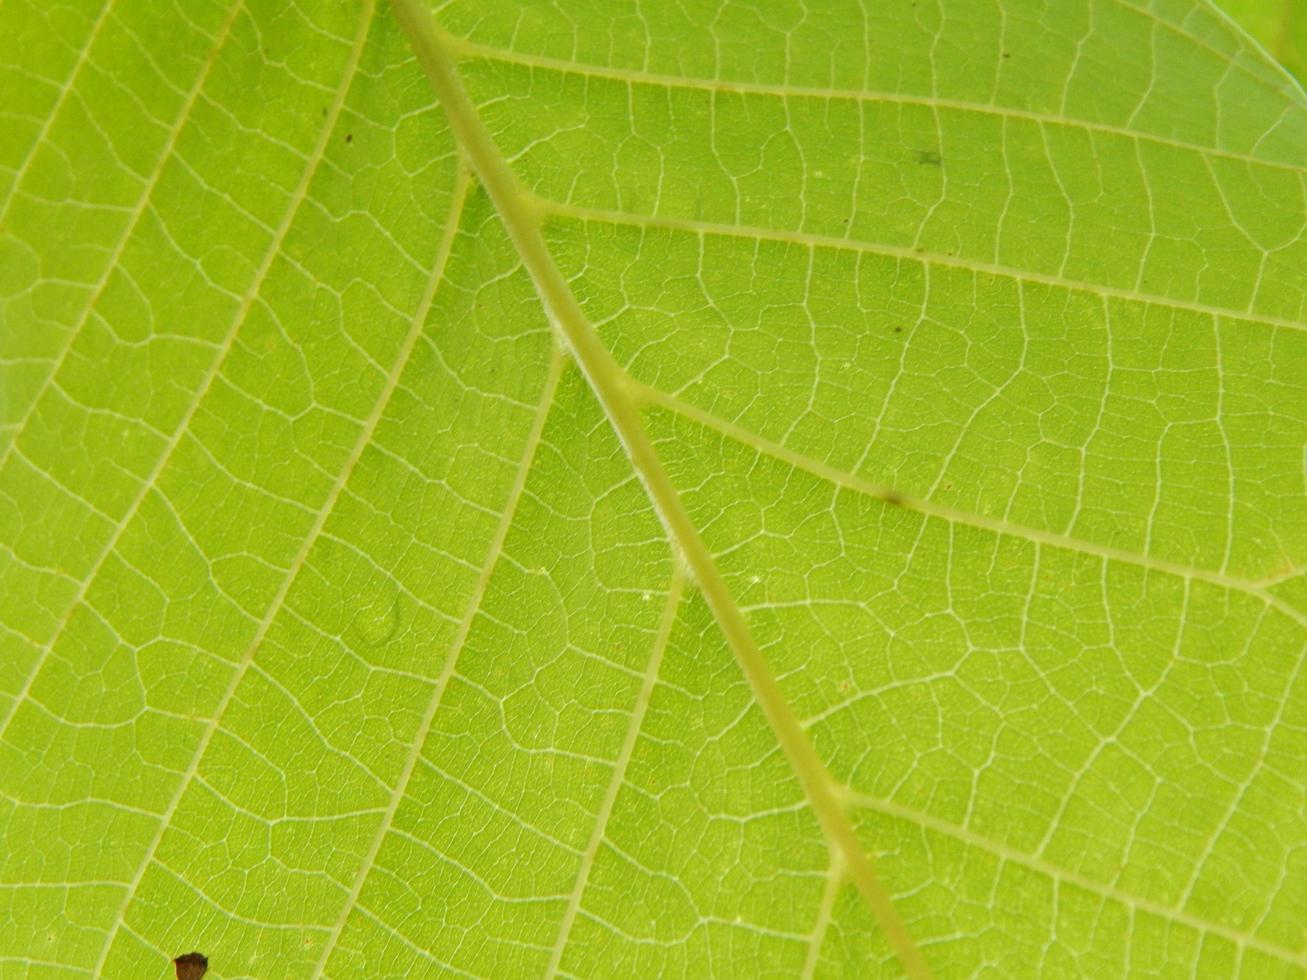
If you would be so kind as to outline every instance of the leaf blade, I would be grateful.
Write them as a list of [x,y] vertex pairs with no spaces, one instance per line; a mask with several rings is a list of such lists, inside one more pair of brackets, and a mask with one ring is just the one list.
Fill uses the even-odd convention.
[[[4,832],[21,843],[0,878],[14,932],[0,955],[72,970],[135,974],[200,947],[223,973],[387,973],[853,973],[894,968],[863,904],[829,872],[821,835],[703,602],[685,599],[663,636],[671,567],[659,521],[580,377],[563,372],[498,565],[474,600],[550,371],[549,325],[485,194],[472,190],[455,232],[447,217],[459,173],[452,141],[388,17],[373,21],[354,78],[343,68],[359,12],[197,7],[198,30],[139,4],[50,23],[70,43],[46,64],[3,29],[3,65],[36,65],[18,141],[0,156],[14,189],[0,263],[0,419],[11,453],[0,466],[1,690],[14,719],[0,741]],[[865,841],[873,844],[896,904],[942,974],[1002,963],[1006,972],[1279,974],[1303,968],[1297,865],[1303,609],[1301,101],[1238,35],[1198,4],[1085,4],[1047,15],[1012,2],[997,22],[964,6],[906,22],[837,5],[825,21],[729,6],[715,22],[678,9],[644,22],[619,4],[552,14],[500,5],[482,20],[457,3],[444,7],[475,99],[542,212],[547,250],[625,372],[663,466]],[[324,90],[349,89],[316,175],[247,314],[237,313],[318,139]],[[279,612],[267,613],[324,499],[344,483]],[[233,317],[237,341],[189,423],[178,428]],[[221,721],[216,707],[263,616],[274,617]],[[208,724],[217,728],[171,818],[161,820]],[[417,316],[443,238],[451,250],[431,312]],[[447,653],[466,646],[423,738]],[[150,66],[145,37],[168,38],[169,67]],[[11,1],[0,21],[38,24],[42,15]],[[425,321],[405,368],[400,351],[415,319]],[[70,606],[68,630],[28,673]],[[59,274],[25,293],[35,263]]]

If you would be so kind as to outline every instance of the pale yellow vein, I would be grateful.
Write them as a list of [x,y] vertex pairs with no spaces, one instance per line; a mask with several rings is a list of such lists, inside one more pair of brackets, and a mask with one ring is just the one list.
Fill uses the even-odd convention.
[[[370,440],[381,411],[396,383],[405,357],[401,356],[372,414],[363,427],[348,460],[341,471],[234,672],[190,759],[189,763],[158,822],[156,831],[124,892],[124,897],[109,927],[92,975],[101,976],[116,936],[125,923],[128,910],[190,783],[198,773],[200,762],[256,653],[344,486],[350,471]],[[316,143],[283,216],[231,328],[223,353],[230,348],[241,325],[276,257],[302,203],[307,199],[308,189],[327,148],[358,67],[374,12],[375,0],[364,0],[355,37],[339,84]],[[216,376],[225,357],[219,355],[175,438],[179,441],[204,394]],[[176,441],[144,483],[138,499],[123,520],[124,527],[170,457]],[[117,534],[101,556],[101,564],[117,542]]]
[[818,248],[878,255],[935,266],[986,274],[1022,282],[1031,282],[1098,296],[1189,311],[1218,319],[1236,320],[1307,332],[1307,325],[1300,320],[1179,299],[1050,274],[1018,269],[995,263],[916,250],[910,247],[860,241],[855,239],[807,232],[638,214],[575,205],[537,197],[532,207],[538,211],[583,221],[676,231],[697,235],[708,235],[792,244],[808,248]]
[[533,460],[539,447],[565,361],[560,350],[555,348],[552,354],[530,431],[524,444],[513,483],[475,584],[422,718],[414,735],[413,743],[393,790],[384,815],[360,864],[348,896],[320,954],[315,975],[322,975],[329,958],[353,911],[358,907],[362,889],[381,849],[422,755],[422,749],[456,669],[468,635],[481,606],[494,570],[503,554],[503,547],[524,491]]
[[596,815],[595,824],[583,855],[572,891],[553,946],[545,976],[552,978],[557,975],[565,947],[580,906],[591,871],[628,768],[658,676],[685,585],[684,576],[678,567],[670,584],[662,617],[639,693],[601,805]]
[[639,84],[665,88],[786,98],[805,98],[839,101],[900,104],[981,114],[1004,119],[1019,119],[1042,125],[1053,125],[1151,143],[1274,169],[1295,171],[1300,168],[1293,164],[1203,145],[1127,127],[1014,107],[933,96],[855,89],[686,77],[629,68],[617,68],[513,51],[460,39],[451,39],[451,46],[462,56],[561,73],[606,79],[626,84]]

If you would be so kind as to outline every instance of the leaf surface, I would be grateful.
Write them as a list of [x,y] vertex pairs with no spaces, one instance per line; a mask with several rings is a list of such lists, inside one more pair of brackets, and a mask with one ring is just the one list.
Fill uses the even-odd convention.
[[1300,5],[1290,0],[1274,0],[1270,2],[1258,2],[1254,0],[1223,0],[1218,6],[1262,44],[1267,52],[1301,83],[1307,75],[1307,14]]
[[1307,105],[1299,88],[1223,15],[1191,2],[841,4],[451,3],[343,4],[28,4],[0,6],[0,323],[0,905],[0,975],[145,976],[198,949],[215,976],[850,975],[936,974],[1298,976],[1307,968],[1307,329]]

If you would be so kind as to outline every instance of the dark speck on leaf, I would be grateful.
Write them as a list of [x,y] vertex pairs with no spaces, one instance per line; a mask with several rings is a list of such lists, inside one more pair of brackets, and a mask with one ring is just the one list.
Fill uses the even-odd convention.
[[942,158],[939,152],[932,150],[915,150],[914,152],[918,164],[938,167],[942,165]]
[[907,501],[901,494],[896,491],[891,490],[884,493],[882,498],[884,502],[892,506],[903,507],[907,505]]
[[897,333],[902,333],[904,329],[900,326],[896,326],[895,328],[894,326],[894,332]]
[[198,952],[189,952],[173,959],[178,980],[201,980],[207,971],[208,963],[207,957]]
[[352,143],[353,137],[352,133],[346,135],[345,140],[346,143]]
[[1005,59],[1010,59],[1011,57],[1011,53],[1009,52],[1003,52],[1002,54],[1002,58]]

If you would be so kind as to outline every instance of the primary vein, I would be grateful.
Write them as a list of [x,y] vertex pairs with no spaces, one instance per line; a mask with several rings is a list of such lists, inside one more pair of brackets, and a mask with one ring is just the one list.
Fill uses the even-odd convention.
[[630,379],[605,347],[556,266],[542,235],[540,210],[510,170],[463,87],[431,15],[420,0],[391,0],[393,9],[449,119],[452,128],[494,204],[556,328],[576,360],[628,454],[686,568],[709,605],[754,694],[800,782],[834,850],[838,852],[907,974],[917,979],[931,976],[929,967],[876,874],[837,793],[837,785],[804,732],[755,640],[713,557],[665,470],[643,425]]

